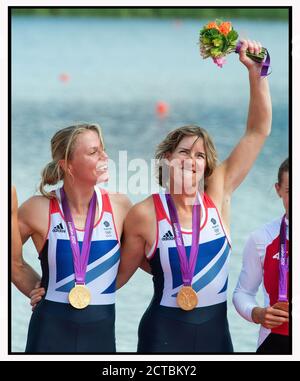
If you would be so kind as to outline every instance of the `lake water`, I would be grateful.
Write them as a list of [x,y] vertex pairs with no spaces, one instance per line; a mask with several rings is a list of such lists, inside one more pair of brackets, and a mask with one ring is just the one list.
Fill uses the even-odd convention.
[[[217,146],[220,160],[225,159],[245,129],[249,96],[247,73],[235,54],[228,57],[227,64],[221,69],[209,61],[200,57],[197,42],[199,30],[207,20],[169,20],[54,18],[42,18],[20,17],[12,20],[12,167],[13,182],[17,188],[20,203],[35,193],[41,170],[50,159],[50,139],[58,129],[80,121],[98,122],[102,126],[108,154],[112,159],[118,161],[119,150],[128,150],[128,161],[135,158],[151,159],[156,145],[171,129],[188,124],[199,124],[210,132]],[[259,40],[269,49],[272,61],[272,73],[269,78],[273,103],[273,131],[249,175],[232,197],[232,234],[233,248],[228,289],[229,321],[235,352],[255,352],[258,327],[242,319],[233,308],[231,298],[241,266],[243,246],[250,232],[283,213],[282,206],[273,189],[278,167],[288,154],[288,24],[283,22],[232,20],[235,28],[241,36]],[[116,324],[117,348],[119,352],[136,352],[138,323],[152,296],[152,282],[148,275],[139,270],[117,294],[117,317]],[[31,310],[28,300],[12,285],[12,351],[24,352]],[[31,243],[24,245],[24,258],[39,272],[39,263],[35,249]],[[169,116],[159,119],[154,111],[158,101],[165,101],[169,107]],[[130,200],[137,202],[147,196],[129,193]]]

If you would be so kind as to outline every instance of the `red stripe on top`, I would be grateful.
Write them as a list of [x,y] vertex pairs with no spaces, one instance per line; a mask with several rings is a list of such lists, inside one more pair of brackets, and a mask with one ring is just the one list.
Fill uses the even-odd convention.
[[[65,221],[65,216],[64,218],[63,212],[60,208],[59,203],[57,198],[54,198],[50,200],[50,214],[59,213],[64,221]],[[107,207],[107,202],[108,201],[104,202],[104,197],[102,197],[102,208],[101,213],[98,220],[95,223],[93,228],[95,228],[100,222],[102,218],[104,211],[104,204],[106,204],[106,206],[110,212],[112,214],[110,204]],[[75,229],[79,231],[84,231],[84,229],[78,229],[75,225]],[[101,191],[101,197],[102,195],[102,189],[100,189]]]
[[208,208],[213,208],[217,209],[215,205],[208,195],[205,192],[203,195],[203,201],[204,205]]
[[108,192],[105,190],[101,188],[99,188],[101,192],[102,198],[102,208],[104,212],[108,212],[112,214],[112,209],[110,201]]
[[105,212],[111,213],[114,226],[115,233],[119,244],[121,244],[120,241],[119,235],[117,230],[114,216],[110,200],[109,195],[109,194],[105,189],[99,188],[101,192],[102,200],[102,214]]
[[168,219],[167,215],[164,208],[160,198],[159,194],[154,194],[152,195],[155,208],[157,219],[159,221],[163,220],[164,219]]
[[[102,198],[102,210],[106,212],[112,213],[112,209],[107,191],[101,188],[99,188],[101,192]],[[57,198],[56,197],[51,199],[50,200],[50,213],[52,214],[59,213],[63,214],[61,212]]]
[[[164,219],[166,219],[171,226],[172,224],[169,218],[163,205],[159,194],[154,194],[152,195],[155,207],[157,219],[158,222]],[[203,201],[204,207],[206,211],[205,219],[203,223],[200,228],[200,230],[202,230],[206,224],[208,217],[207,205],[205,201],[205,198],[203,198]],[[192,232],[190,231],[184,231],[184,229],[181,229],[184,234],[192,234]]]
[[[95,224],[93,228],[96,228],[100,222],[102,218],[104,212],[112,213],[112,217],[114,225],[115,233],[119,243],[121,243],[120,242],[117,230],[111,205],[108,192],[105,190],[101,188],[99,188],[101,192],[102,202],[102,207],[101,214],[98,220]],[[38,254],[40,258],[40,256],[43,250],[48,238],[51,222],[51,215],[56,213],[60,214],[63,220],[65,220],[65,219],[59,205],[59,203],[56,197],[50,199],[49,206],[48,227],[47,233],[43,243],[42,248],[39,252]],[[84,229],[79,229],[75,229],[79,231],[84,231]]]
[[50,214],[60,213],[60,210],[57,198],[55,197],[56,198],[51,198],[50,201]]
[[[278,300],[279,274],[279,262],[278,255],[280,247],[280,238],[278,235],[266,249],[264,264],[264,285],[267,292],[269,296],[271,306],[275,304]],[[284,323],[276,328],[272,329],[272,332],[283,335],[289,335],[289,328],[288,323]],[[287,243],[287,249],[288,247],[288,241]],[[273,257],[276,255],[275,259]]]

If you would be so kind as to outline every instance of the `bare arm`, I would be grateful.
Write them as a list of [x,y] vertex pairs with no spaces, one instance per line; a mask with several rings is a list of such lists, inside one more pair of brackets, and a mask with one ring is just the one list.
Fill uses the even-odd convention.
[[124,231],[121,249],[121,256],[117,279],[117,289],[122,287],[130,278],[138,268],[139,266],[143,266],[145,246],[146,242],[144,233],[147,228],[147,213],[145,209],[141,204],[136,204],[129,212],[125,220],[124,227]]
[[[12,281],[17,288],[25,295],[29,298],[30,291],[34,288],[36,284],[40,279],[40,277],[27,262],[23,259],[22,252],[22,241],[20,232],[18,224],[18,204],[16,191],[14,187],[12,187],[12,240],[11,244],[12,252]],[[26,227],[28,228],[23,230],[23,240],[26,241],[29,236],[30,232],[30,228]]]
[[[244,135],[235,147],[227,159],[215,170],[213,174],[208,180],[208,185],[211,194],[215,200],[222,204],[242,182],[250,170],[263,146],[266,139],[269,135],[271,130],[272,111],[271,104],[271,100],[267,77],[260,77],[261,66],[247,57],[245,53],[248,47],[254,49],[257,53],[258,45],[251,42],[245,41],[240,52],[240,60],[247,68],[249,73],[250,93],[250,99],[246,131]],[[223,192],[220,196],[220,186]]]
[[145,256],[142,262],[139,267],[144,271],[150,274],[152,274],[152,270],[149,262],[146,258]]

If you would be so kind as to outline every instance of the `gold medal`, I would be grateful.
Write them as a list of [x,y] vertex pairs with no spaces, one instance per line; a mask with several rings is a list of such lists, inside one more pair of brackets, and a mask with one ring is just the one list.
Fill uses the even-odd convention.
[[90,302],[91,299],[91,295],[89,289],[83,284],[79,284],[81,285],[76,284],[75,286],[70,292],[68,296],[69,300],[69,302],[73,307],[78,309],[82,309],[88,306]]
[[272,306],[272,307],[276,309],[282,310],[288,312],[289,312],[289,303],[287,302],[278,302],[276,303]]
[[198,299],[197,294],[194,289],[190,286],[183,286],[179,291],[177,295],[177,303],[180,308],[186,311],[192,310],[196,307],[198,303]]

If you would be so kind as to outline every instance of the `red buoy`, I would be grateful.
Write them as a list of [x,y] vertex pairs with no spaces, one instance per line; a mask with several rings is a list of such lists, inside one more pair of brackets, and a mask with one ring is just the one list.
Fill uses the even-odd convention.
[[70,80],[70,76],[66,73],[61,73],[59,76],[59,80],[64,83],[66,83]]
[[166,102],[162,101],[158,101],[156,104],[156,112],[158,116],[162,117],[166,116],[169,112],[169,106]]

